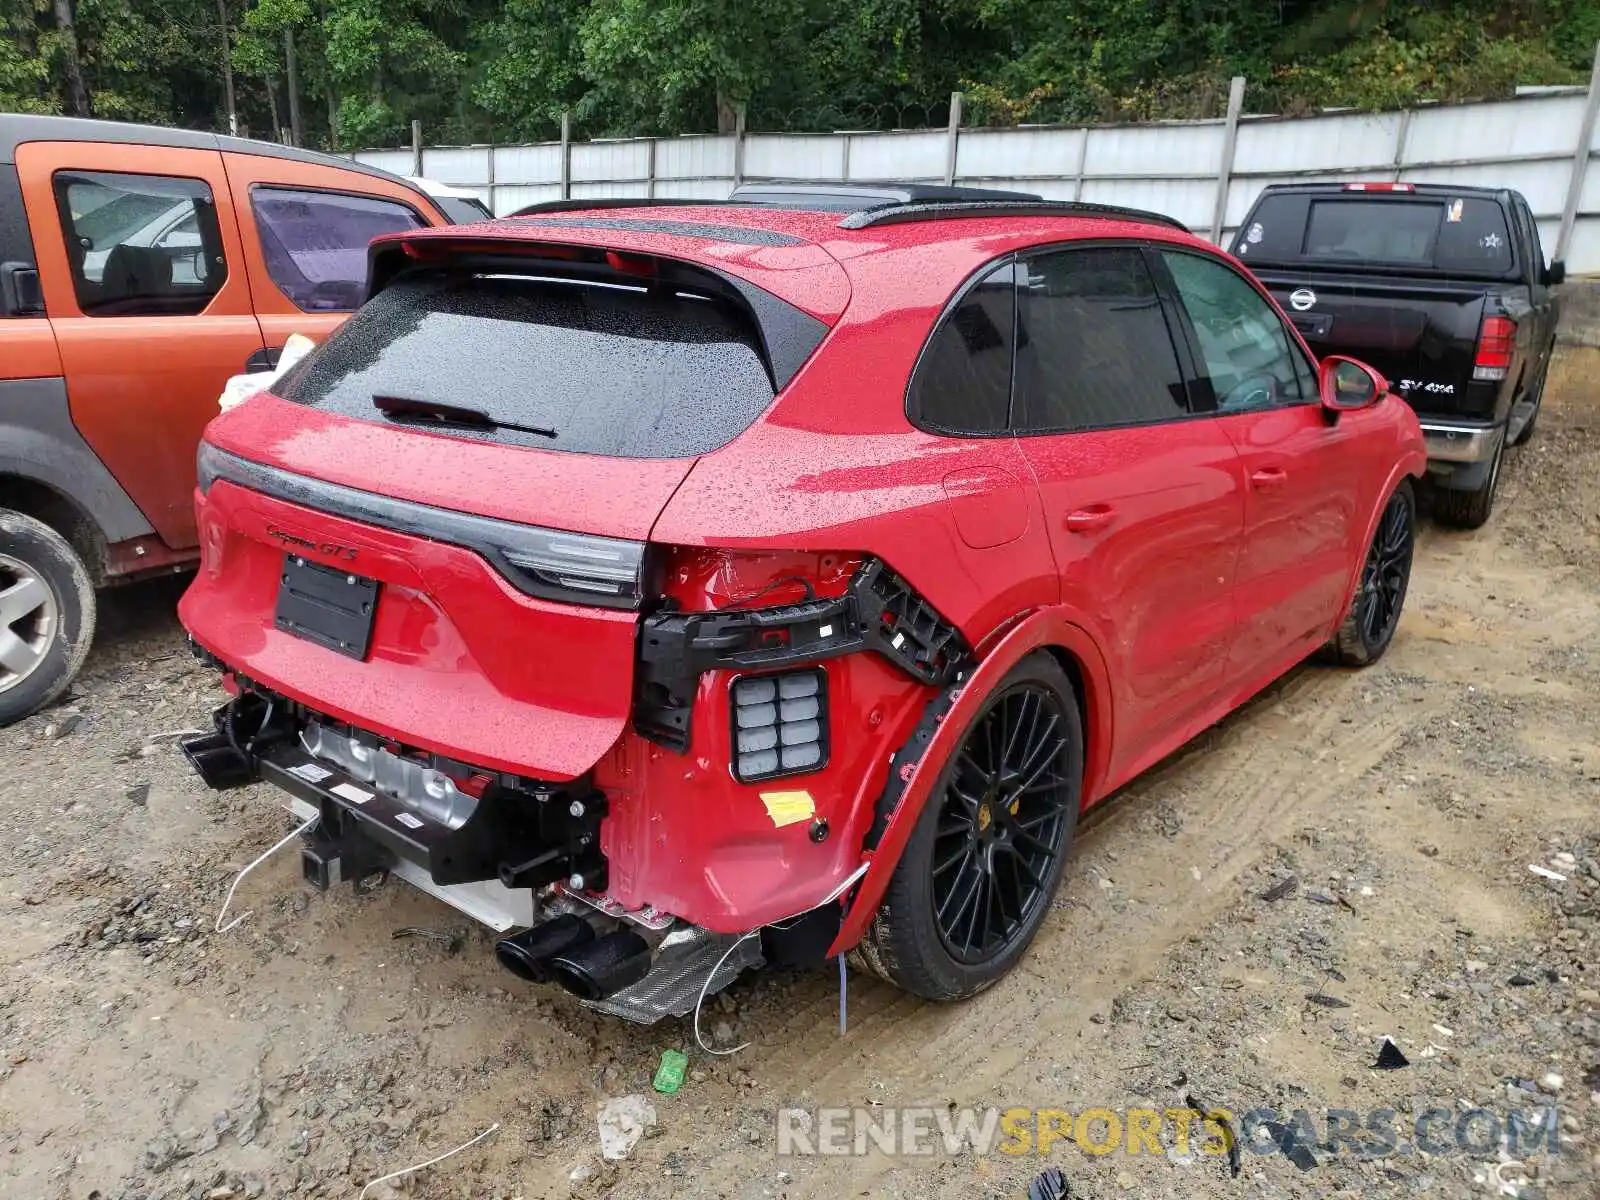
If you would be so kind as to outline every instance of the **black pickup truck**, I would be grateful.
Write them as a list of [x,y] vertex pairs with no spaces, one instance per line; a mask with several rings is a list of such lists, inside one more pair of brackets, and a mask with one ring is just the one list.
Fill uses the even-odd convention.
[[1265,187],[1237,233],[1231,250],[1258,275],[1318,355],[1346,354],[1373,365],[1417,412],[1426,437],[1430,475],[1438,489],[1434,512],[1442,521],[1470,528],[1484,524],[1491,510],[1505,448],[1525,441],[1533,431],[1558,321],[1558,298],[1551,289],[1565,277],[1562,262],[1546,265],[1529,205],[1518,191],[1417,183],[1309,183]]

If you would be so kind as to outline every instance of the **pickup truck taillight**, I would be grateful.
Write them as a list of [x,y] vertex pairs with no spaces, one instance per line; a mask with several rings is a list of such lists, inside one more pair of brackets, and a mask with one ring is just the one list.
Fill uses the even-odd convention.
[[1505,378],[1511,363],[1517,327],[1514,320],[1502,316],[1485,317],[1481,324],[1472,378],[1476,380],[1499,381]]

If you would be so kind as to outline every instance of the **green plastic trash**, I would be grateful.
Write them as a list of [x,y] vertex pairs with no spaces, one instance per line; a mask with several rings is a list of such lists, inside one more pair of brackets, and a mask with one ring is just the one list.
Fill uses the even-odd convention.
[[663,1052],[658,1070],[653,1081],[653,1086],[656,1091],[666,1094],[676,1094],[683,1085],[688,1061],[687,1057],[679,1051],[668,1049]]

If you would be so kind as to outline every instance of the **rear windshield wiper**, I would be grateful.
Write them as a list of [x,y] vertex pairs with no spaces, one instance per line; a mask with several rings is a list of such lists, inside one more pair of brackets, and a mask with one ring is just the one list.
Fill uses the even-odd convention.
[[410,397],[378,394],[373,396],[373,405],[389,419],[414,424],[488,432],[504,429],[553,439],[558,436],[555,430],[498,421],[481,410]]

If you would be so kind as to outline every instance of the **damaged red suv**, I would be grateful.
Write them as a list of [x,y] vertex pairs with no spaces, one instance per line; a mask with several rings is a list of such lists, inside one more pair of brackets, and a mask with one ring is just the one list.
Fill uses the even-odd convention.
[[1019,960],[1049,908],[1079,815],[1321,647],[1348,665],[1373,662],[1392,639],[1407,587],[1423,441],[1413,412],[1358,362],[1314,359],[1269,297],[1233,260],[1164,217],[1128,210],[933,189],[790,189],[775,203],[561,205],[473,230],[422,230],[374,242],[367,305],[272,389],[212,422],[199,458],[202,567],[180,610],[199,652],[225,672],[233,698],[186,753],[213,786],[272,781],[305,821],[304,870],[319,887],[390,871],[502,931],[499,959],[525,979],[557,982],[599,1008],[643,1021],[686,1011],[747,967],[843,955],[920,996],[946,1000],[975,994]]

